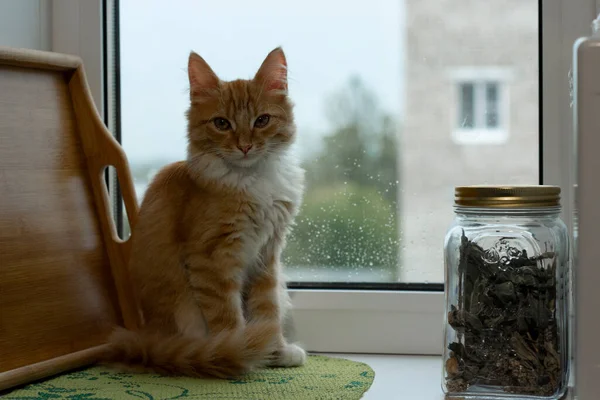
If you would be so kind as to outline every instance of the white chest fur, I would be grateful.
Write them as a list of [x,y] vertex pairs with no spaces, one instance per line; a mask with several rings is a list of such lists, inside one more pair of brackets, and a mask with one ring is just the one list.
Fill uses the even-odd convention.
[[229,188],[244,193],[247,202],[251,204],[252,212],[247,215],[249,221],[244,240],[248,245],[248,252],[246,256],[253,258],[260,248],[278,232],[285,231],[295,216],[301,203],[304,190],[304,172],[295,157],[287,153],[272,156],[257,166],[247,169],[233,168],[229,166],[220,158],[210,155],[197,155],[189,159],[192,174],[198,176],[202,179],[210,179]]
[[248,180],[242,190],[246,192],[250,200],[255,206],[255,213],[252,217],[254,235],[259,247],[263,245],[278,232],[282,232],[286,230],[298,211],[302,198],[304,187],[304,172],[293,158],[287,157],[274,160],[264,166],[260,173]]
[[278,155],[274,155],[257,166],[246,169],[233,169],[220,158],[213,155],[201,154],[188,158],[191,168],[191,173],[201,179],[209,179],[223,185],[246,193],[256,202],[265,206],[269,205],[274,201],[283,201],[292,203],[297,207],[301,202],[304,189],[304,171],[300,168],[298,160],[290,154],[285,153]]
[[281,202],[290,203],[294,208],[298,207],[301,201],[304,188],[304,172],[299,166],[296,160],[288,156],[273,160],[264,165],[259,172],[246,182],[241,181],[243,190],[257,203],[265,207],[270,207],[275,202]]

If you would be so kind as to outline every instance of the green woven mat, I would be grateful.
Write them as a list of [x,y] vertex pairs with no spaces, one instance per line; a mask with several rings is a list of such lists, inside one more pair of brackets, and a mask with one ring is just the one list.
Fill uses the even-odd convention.
[[288,368],[266,369],[249,374],[239,380],[198,379],[179,377],[163,377],[152,374],[140,374],[120,373],[104,367],[95,367],[63,375],[10,392],[3,399],[11,400],[60,399],[76,400],[141,399],[151,400],[166,399],[207,399],[290,400],[321,400],[330,399],[349,400],[360,399],[373,383],[374,371],[366,364],[343,359],[320,356],[310,356],[305,366],[297,368]]

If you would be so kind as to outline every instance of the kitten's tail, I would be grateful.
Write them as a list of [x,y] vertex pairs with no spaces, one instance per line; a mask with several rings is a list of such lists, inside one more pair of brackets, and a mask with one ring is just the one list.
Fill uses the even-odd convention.
[[110,351],[102,362],[138,371],[150,371],[164,375],[179,375],[199,377],[234,378],[256,368],[266,365],[276,348],[276,340],[277,324],[268,322],[251,323],[243,330],[225,331],[211,337],[192,337],[180,335],[167,336],[146,331],[133,332],[120,327],[114,331],[109,340]]

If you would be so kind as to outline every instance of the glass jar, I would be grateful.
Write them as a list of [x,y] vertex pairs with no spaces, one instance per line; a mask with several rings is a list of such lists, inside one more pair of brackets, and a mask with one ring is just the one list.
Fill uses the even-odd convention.
[[566,226],[560,218],[560,188],[549,186],[468,186],[455,189],[455,219],[446,236],[444,252],[445,264],[445,295],[446,299],[444,363],[442,387],[448,397],[498,399],[559,399],[566,393],[570,364],[569,321],[568,317],[571,274],[568,232]]

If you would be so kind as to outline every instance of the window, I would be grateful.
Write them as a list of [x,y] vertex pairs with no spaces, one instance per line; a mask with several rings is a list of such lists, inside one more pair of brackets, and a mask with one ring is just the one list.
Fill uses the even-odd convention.
[[499,84],[495,82],[489,82],[485,84],[485,101],[484,105],[485,109],[484,115],[485,119],[485,129],[494,129],[499,127],[499,87],[498,89]]
[[475,83],[460,83],[460,113],[459,122],[460,120],[459,129],[475,129]]
[[[452,204],[447,195],[453,187],[466,181],[483,182],[533,183],[539,180],[538,162],[537,83],[539,76],[530,55],[537,53],[537,1],[531,0],[519,3],[518,12],[498,3],[496,13],[506,13],[505,20],[518,17],[523,23],[514,28],[494,22],[503,18],[471,19],[473,10],[465,4],[444,24],[420,24],[418,16],[427,16],[431,20],[445,12],[436,3],[415,1],[335,2],[299,1],[275,7],[271,0],[260,0],[251,4],[234,0],[211,4],[148,2],[142,12],[134,1],[119,3],[121,140],[129,159],[140,199],[155,172],[165,164],[185,158],[186,144],[184,112],[188,106],[185,66],[190,48],[198,51],[225,80],[253,74],[269,50],[282,44],[288,56],[291,95],[295,103],[299,138],[295,149],[307,172],[307,187],[303,206],[283,257],[289,279],[301,286],[341,287],[345,285],[438,284],[443,281],[443,259],[430,249],[438,247],[452,218]],[[524,93],[515,104],[531,117],[518,119],[513,140],[521,143],[523,162],[518,166],[505,161],[505,174],[497,175],[484,167],[490,160],[478,146],[460,150],[464,155],[455,158],[445,145],[452,136],[461,141],[514,144],[506,139],[504,82],[513,68],[524,71],[513,86]],[[514,45],[522,50],[504,67],[456,67],[455,80],[460,81],[461,109],[466,129],[448,130],[455,116],[443,114],[431,119],[430,115],[453,100],[446,97],[445,66],[468,61],[476,66],[513,53]],[[465,44],[442,53],[430,32],[465,36]],[[222,39],[203,40],[221,29],[220,20],[212,17],[227,11],[230,27]],[[422,155],[443,160],[443,164],[421,162]],[[493,47],[484,46],[491,37],[505,37]],[[258,16],[269,20],[269,30],[256,22]],[[140,66],[139,60],[152,54],[154,62]],[[450,21],[466,19],[473,22],[457,27]],[[431,96],[423,89],[429,86],[441,96]],[[481,30],[481,36],[466,35],[471,29]],[[159,54],[155,54],[156,43],[166,43]],[[464,176],[447,173],[451,170],[465,171]],[[170,29],[155,30],[157,24]]]
[[499,91],[499,82],[460,82],[460,93],[459,106],[460,112],[457,129],[462,130],[494,130],[500,128]]
[[[290,69],[290,89],[297,106],[297,119],[302,137],[297,150],[308,166],[319,165],[322,169],[309,173],[309,196],[314,198],[311,217],[305,205],[301,219],[310,234],[290,241],[299,251],[285,256],[295,261],[287,271],[292,277],[295,331],[310,350],[439,354],[441,341],[443,262],[440,252],[444,234],[452,216],[452,190],[454,185],[484,183],[529,183],[544,182],[565,184],[561,149],[568,148],[568,105],[557,100],[565,97],[558,82],[569,71],[564,62],[571,52],[563,46],[586,32],[589,21],[561,7],[557,0],[545,1],[543,11],[536,0],[444,5],[438,2],[406,1],[299,2],[277,3],[260,0],[250,7],[237,0],[215,3],[182,2],[168,7],[158,0],[140,4],[105,0],[106,22],[114,27],[115,68],[105,73],[117,78],[113,88],[107,86],[116,116],[113,128],[128,154],[140,196],[158,167],[185,156],[185,61],[190,49],[200,52],[225,79],[252,75],[267,50],[281,44],[287,52]],[[464,114],[472,132],[482,125],[488,133],[511,129],[500,144],[472,141],[459,146],[454,137],[458,119]],[[540,49],[544,56],[543,121],[540,114]],[[564,33],[560,21],[565,12],[567,21],[576,20],[583,27]],[[539,48],[539,21],[543,21],[544,46]],[[142,56],[152,61],[139,64],[134,61]],[[226,15],[228,29],[216,15]],[[355,236],[340,234],[341,227]],[[497,157],[510,151],[511,157]]]
[[[508,85],[510,77],[508,70],[496,68],[459,68],[452,72],[451,77],[456,86],[456,100],[451,102],[449,107],[454,108],[457,114],[454,120],[454,127],[452,131],[452,138],[456,144],[466,145],[502,144],[507,142],[511,122],[509,113],[508,92]],[[523,104],[526,99],[516,99],[517,106]],[[521,123],[517,122],[519,128],[524,127]]]
[[[288,55],[291,95],[296,105],[298,140],[295,150],[308,174],[304,204],[282,259],[292,287],[330,289],[417,289],[440,292],[444,274],[440,248],[452,216],[452,187],[465,183],[534,183],[539,182],[537,41],[538,9],[536,0],[520,1],[516,11],[498,3],[488,18],[469,18],[480,13],[466,4],[455,6],[450,17],[436,2],[409,1],[293,1],[283,6],[270,0],[258,0],[252,3],[231,0],[224,2],[198,4],[185,2],[168,5],[161,1],[148,1],[142,11],[135,2],[119,2],[119,13],[121,142],[127,152],[140,199],[157,170],[168,163],[185,158],[186,144],[184,111],[188,108],[186,65],[189,50],[198,51],[224,80],[253,75],[268,51],[281,44]],[[532,117],[519,119],[513,141],[503,140],[507,147],[520,143],[520,164],[491,158],[492,152],[501,151],[476,145],[460,149],[452,148],[453,116],[442,111],[452,99],[445,75],[448,65],[454,65],[454,82],[461,82],[462,110],[472,127],[470,134],[497,140],[493,133],[504,132],[503,86],[515,68],[524,71],[512,84],[525,94],[516,105]],[[464,43],[441,52],[437,38],[447,34],[464,36]],[[520,50],[505,67],[463,67],[464,62],[482,66],[502,56],[508,58],[516,45]],[[365,300],[365,312],[383,315],[377,299]],[[223,32],[221,19],[213,17],[227,12],[228,29]],[[420,23],[422,17],[431,22],[443,14],[445,23]],[[499,22],[518,18],[522,23],[515,27]],[[490,38],[504,37],[493,47],[485,47]],[[331,298],[321,292],[323,304],[332,304]],[[153,61],[142,65],[138,61],[151,55]],[[451,21],[470,21],[458,27]],[[467,35],[475,28],[481,35]],[[257,20],[269,21],[267,28]]]

